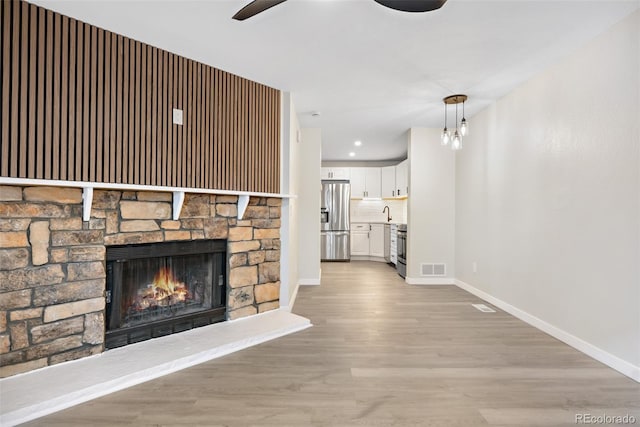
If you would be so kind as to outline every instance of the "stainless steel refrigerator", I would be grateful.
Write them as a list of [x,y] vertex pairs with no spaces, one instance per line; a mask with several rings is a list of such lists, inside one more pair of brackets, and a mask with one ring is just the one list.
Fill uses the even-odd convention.
[[322,181],[321,206],[321,261],[350,261],[350,186],[349,181]]

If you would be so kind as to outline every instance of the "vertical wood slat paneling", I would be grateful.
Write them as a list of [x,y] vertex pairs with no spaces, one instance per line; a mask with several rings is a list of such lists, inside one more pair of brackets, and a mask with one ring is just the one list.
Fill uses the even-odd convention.
[[140,94],[141,78],[141,56],[140,43],[134,41],[134,67],[134,93],[133,100],[135,109],[134,114],[133,134],[134,142],[134,161],[132,166],[133,170],[133,182],[140,182],[141,156],[140,148],[141,144],[140,136],[141,122],[141,98]]
[[168,122],[167,111],[168,110],[167,105],[168,100],[167,96],[168,80],[168,64],[167,62],[168,56],[166,51],[162,51],[162,59],[161,63],[162,67],[162,83],[160,87],[161,91],[161,103],[162,109],[160,114],[162,125],[162,136],[161,161],[159,168],[162,174],[161,185],[169,185],[168,179],[168,170],[170,166],[168,162],[168,141],[167,126]]
[[139,182],[148,182],[146,172],[147,168],[146,145],[146,105],[147,93],[146,86],[147,82],[146,77],[146,67],[147,61],[146,56],[147,54],[146,45],[140,43],[139,47],[140,51],[139,57],[140,63],[140,68],[139,72],[140,76],[140,90],[139,94],[140,112],[140,119],[139,140],[140,152],[139,175]]
[[159,185],[163,185],[163,161],[162,157],[163,153],[163,134],[162,130],[163,118],[163,100],[162,95],[163,73],[163,50],[155,49],[157,57],[157,80],[155,88],[157,103],[156,133],[157,137],[156,142],[156,180]]
[[113,85],[116,96],[115,100],[116,114],[115,118],[111,118],[116,124],[116,135],[115,160],[115,178],[116,182],[125,182],[122,178],[122,167],[125,160],[123,154],[123,138],[122,134],[123,112],[122,113],[123,105],[122,95],[123,87],[123,40],[122,36],[118,35],[115,40],[116,44],[116,55],[114,59],[116,64],[116,79]]
[[136,60],[135,51],[135,41],[129,39],[127,43],[129,47],[128,56],[129,57],[128,78],[129,89],[128,94],[128,103],[129,105],[127,117],[129,118],[128,123],[128,129],[127,133],[129,142],[128,147],[128,163],[127,161],[128,170],[127,174],[129,183],[134,183],[138,181],[134,175],[138,159],[136,158],[135,147],[137,143],[135,137],[136,115],[135,76],[135,64]]
[[153,47],[147,47],[147,65],[148,67],[146,73],[147,85],[146,90],[147,96],[146,103],[148,114],[146,120],[146,150],[147,154],[146,175],[146,182],[154,182],[152,171],[154,170],[153,163],[154,159],[153,154],[155,151],[152,146],[152,121],[155,116],[153,108],[153,89],[152,91],[153,83]]
[[[36,123],[33,119],[35,116],[37,81],[36,67],[37,65],[37,56],[29,57],[28,98],[28,129],[27,140],[30,152],[37,152],[36,141]],[[29,14],[30,24],[28,29],[29,33],[29,52],[37,52],[37,9],[26,10]],[[42,171],[43,165],[41,159],[36,156],[30,155],[28,158],[29,167],[26,175],[33,175],[42,178]],[[39,160],[36,165],[36,160]]]
[[69,19],[66,17],[62,17],[61,24],[61,80],[60,84],[61,88],[60,93],[60,115],[61,119],[60,128],[60,140],[59,157],[54,161],[52,176],[47,176],[48,179],[54,176],[66,177],[67,173],[68,143],[69,128],[68,125],[68,115],[69,81],[68,77],[69,73]]
[[76,69],[75,92],[76,97],[75,104],[75,132],[76,150],[69,151],[70,157],[75,156],[74,165],[70,170],[72,180],[81,180],[82,164],[82,155],[84,146],[82,138],[83,136],[83,96],[84,56],[84,24],[80,22],[76,22],[76,44],[77,48],[76,55]]
[[110,152],[111,144],[108,143],[111,141],[111,73],[112,66],[111,61],[111,52],[112,34],[108,32],[105,32],[104,37],[104,80],[103,84],[104,92],[104,113],[103,126],[104,130],[103,159],[103,176],[106,180],[110,180]]
[[11,75],[10,71],[11,55],[11,25],[12,21],[11,16],[11,8],[12,4],[9,2],[0,2],[0,21],[2,26],[0,29],[2,40],[2,52],[0,60],[2,61],[2,69],[1,98],[2,112],[1,117],[3,126],[1,131],[0,150],[0,176],[9,176],[9,165],[10,131],[11,127],[10,122],[10,91]]
[[12,38],[11,45],[11,99],[10,124],[11,128],[10,137],[10,176],[20,177],[18,164],[19,156],[19,148],[18,144],[19,130],[18,122],[19,118],[19,114],[20,84],[19,80],[20,76],[20,40],[19,36],[20,32],[20,5],[14,4],[12,9],[12,34],[9,36]]
[[[97,86],[97,27],[92,26],[90,29],[90,38],[85,45],[90,49],[87,58],[88,67],[85,75],[89,75],[88,81],[89,87],[85,94],[85,98],[90,108],[85,113],[88,117],[89,164],[88,173],[83,173],[83,180],[85,176],[91,181],[96,181],[97,152],[96,139],[96,124],[97,96],[96,94]],[[90,103],[89,100],[96,100]]]
[[[45,145],[44,134],[44,127],[41,125],[36,128],[36,139],[35,144],[36,148],[36,152],[42,152],[44,155],[42,161],[39,161],[36,167],[36,178],[51,178],[52,174],[52,147],[49,145]],[[38,40],[35,50],[31,49],[32,53],[37,52],[37,91],[42,91],[45,86],[45,30],[43,25],[32,26],[32,31],[36,28]],[[44,123],[44,106],[42,98],[38,97],[35,116],[36,122],[40,124]],[[37,15],[40,22],[47,18],[45,10],[39,10]],[[35,59],[36,55],[31,58]]]
[[[60,160],[60,148],[62,144],[61,135],[61,128],[62,124],[61,115],[61,61],[61,55],[55,54],[53,57],[53,91],[52,95],[53,109],[53,120],[52,149],[53,149],[52,158],[45,158],[45,170],[47,171],[46,178],[59,175]],[[62,49],[62,17],[58,14],[54,14],[53,19],[54,29],[53,27],[54,36],[52,54],[54,52],[59,53]]]
[[222,163],[221,152],[221,145],[220,116],[221,106],[220,102],[221,96],[220,79],[221,81],[220,70],[214,69],[213,72],[212,93],[213,125],[212,123],[213,139],[213,149],[214,153],[213,162],[213,188],[219,187],[222,188],[221,179],[221,169],[220,164]]
[[98,28],[97,37],[97,48],[96,52],[97,60],[97,66],[96,89],[97,96],[96,101],[97,103],[96,114],[96,171],[95,170],[96,180],[103,176],[104,152],[103,148],[104,146],[103,132],[104,102],[104,54],[105,50],[104,45],[104,30]]
[[[73,180],[75,153],[75,130],[76,116],[75,112],[76,74],[76,57],[77,21],[69,20],[69,44],[68,86],[67,108],[68,120],[68,126],[67,130],[68,136],[68,146],[66,162],[67,173],[65,177],[61,177],[61,179]],[[65,162],[65,159],[60,160]]]
[[119,53],[121,58],[119,70],[122,82],[121,93],[121,98],[120,102],[122,106],[121,111],[121,140],[122,144],[121,157],[121,179],[123,183],[130,183],[128,172],[129,160],[129,134],[128,130],[129,120],[129,58],[129,40],[124,37],[119,37],[120,49]]
[[[7,0],[0,5],[1,93],[2,123],[0,157],[0,176],[138,184],[266,192],[279,192],[280,94],[277,90],[75,20],[20,0]],[[183,110],[183,125],[174,125],[172,119],[173,107]]]
[[156,159],[158,151],[156,143],[157,143],[157,129],[156,125],[158,114],[157,108],[158,104],[156,86],[157,88],[157,69],[158,71],[157,62],[157,49],[152,47],[150,48],[151,56],[151,79],[149,87],[151,94],[151,120],[150,135],[151,137],[149,142],[150,144],[149,148],[151,156],[151,162],[150,160],[151,169],[150,178],[151,182],[157,182],[156,167]]
[[20,101],[19,136],[20,134],[19,143],[20,154],[19,165],[20,177],[24,177],[28,176],[27,163],[28,156],[27,135],[27,109],[28,105],[27,92],[29,84],[28,77],[28,59],[29,51],[28,47],[29,35],[29,15],[28,4],[23,3],[21,10],[21,43],[20,84]]

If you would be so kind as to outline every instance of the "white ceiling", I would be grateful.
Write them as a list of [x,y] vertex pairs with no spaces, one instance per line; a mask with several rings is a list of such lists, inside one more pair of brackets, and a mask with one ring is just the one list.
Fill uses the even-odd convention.
[[[233,21],[230,17],[250,0],[148,0],[128,1],[32,0],[32,2],[101,27],[291,93],[302,127],[322,128],[323,160],[379,160],[400,159],[406,157],[406,131],[411,127],[441,127],[443,123],[443,97],[455,93],[467,93],[466,114],[467,118],[640,7],[640,0],[615,1],[611,0],[590,1],[572,0],[538,1],[516,0],[487,1],[481,0],[449,0],[440,10],[427,13],[404,13],[385,8],[372,0],[290,0],[244,22]],[[352,145],[355,139],[364,142],[358,149]],[[311,117],[312,110],[321,112],[320,117]],[[350,151],[356,152],[354,159],[347,156]]]

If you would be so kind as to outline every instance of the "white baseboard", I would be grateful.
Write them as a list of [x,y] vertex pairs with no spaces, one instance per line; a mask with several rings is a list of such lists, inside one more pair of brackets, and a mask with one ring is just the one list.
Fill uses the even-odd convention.
[[280,307],[281,308],[290,312],[291,312],[294,306],[297,296],[300,285],[300,283],[296,283],[295,287],[291,296],[290,296],[288,304]]
[[484,300],[519,319],[565,343],[598,361],[610,367],[636,381],[640,383],[640,366],[636,366],[608,352],[534,316],[462,281],[456,279],[455,284],[462,289]]
[[299,279],[299,280],[298,284],[302,286],[316,285],[320,285],[321,281],[320,278],[312,278],[310,279]]
[[448,277],[439,278],[411,277],[406,277],[405,280],[406,283],[412,285],[455,285],[455,279]]

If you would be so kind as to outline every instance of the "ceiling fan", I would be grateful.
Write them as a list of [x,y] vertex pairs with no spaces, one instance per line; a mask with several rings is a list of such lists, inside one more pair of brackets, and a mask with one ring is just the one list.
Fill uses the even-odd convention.
[[[435,10],[441,8],[447,0],[373,0],[386,7],[396,10],[407,12],[425,12]],[[234,15],[233,19],[241,21],[254,16],[272,7],[284,2],[285,0],[253,0]]]

